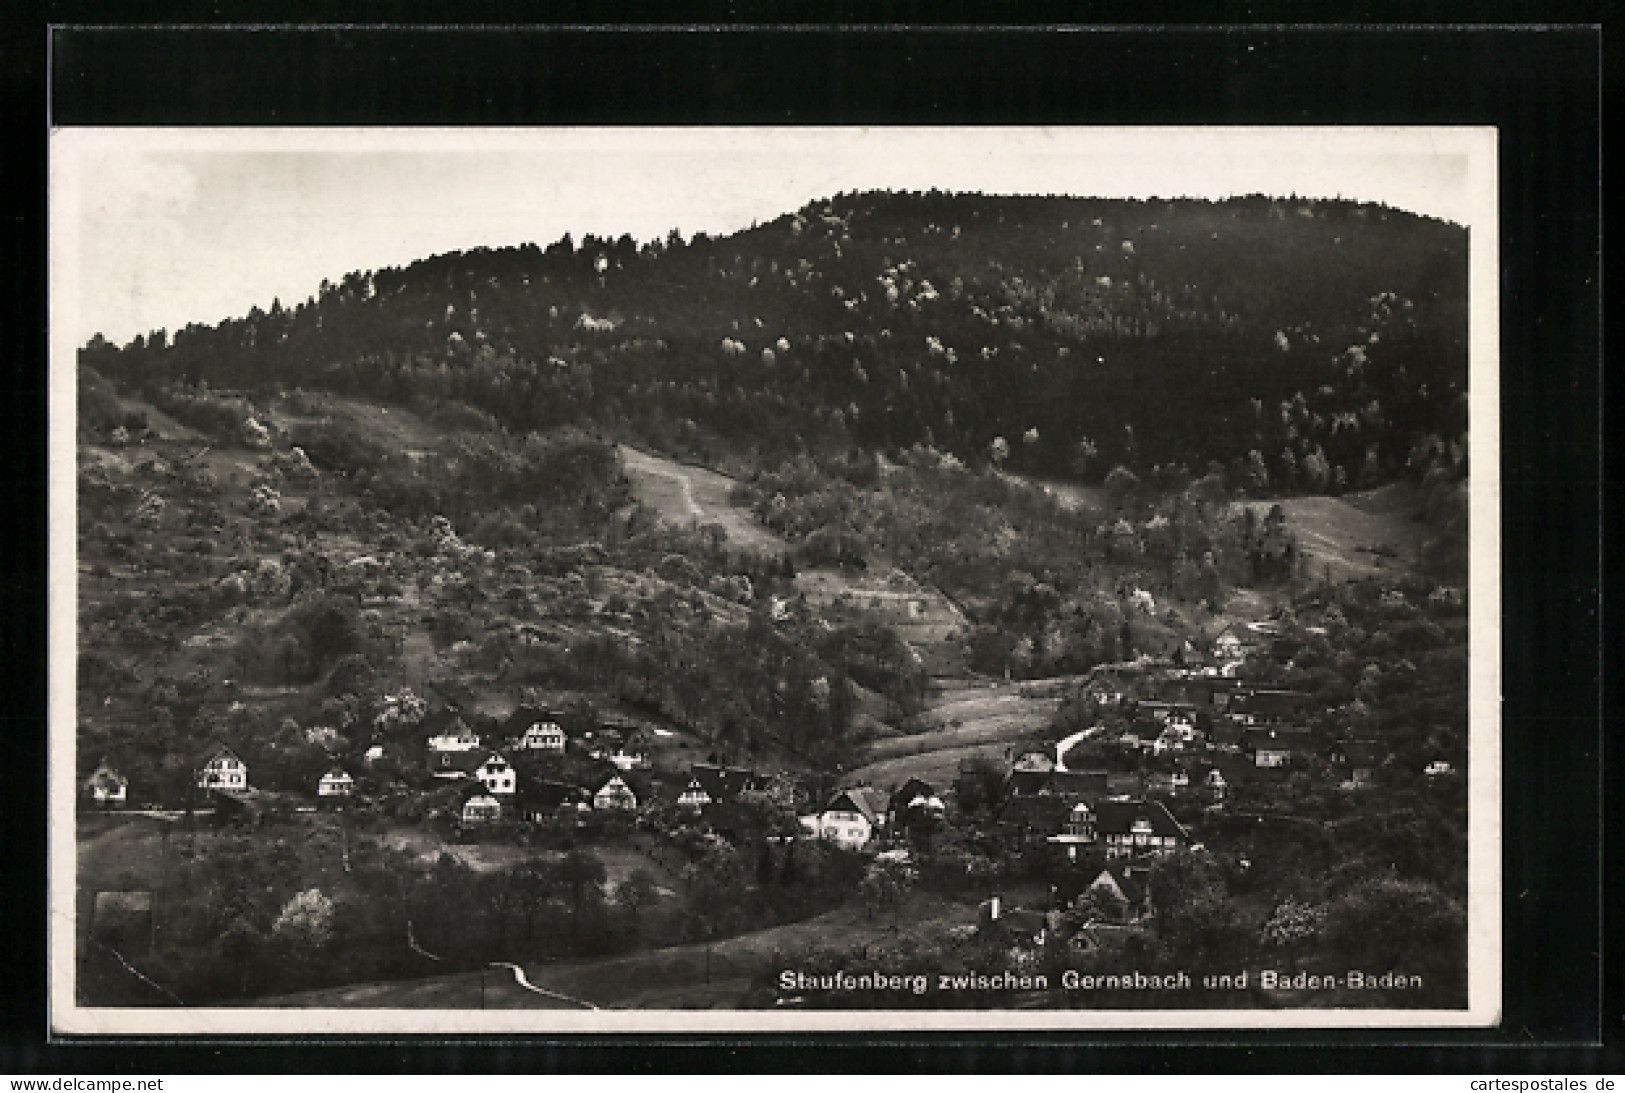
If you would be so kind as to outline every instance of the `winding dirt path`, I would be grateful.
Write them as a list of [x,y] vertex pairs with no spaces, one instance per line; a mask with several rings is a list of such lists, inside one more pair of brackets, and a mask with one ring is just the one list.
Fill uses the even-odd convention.
[[510,962],[491,962],[490,967],[510,970],[518,986],[532,993],[579,1006],[591,1010],[597,1010],[601,1008],[592,1003],[538,987],[531,983],[520,966]]

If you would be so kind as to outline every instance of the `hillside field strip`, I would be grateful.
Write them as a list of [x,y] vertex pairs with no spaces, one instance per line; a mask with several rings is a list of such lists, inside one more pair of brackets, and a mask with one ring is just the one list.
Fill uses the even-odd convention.
[[1103,487],[1017,474],[999,470],[1000,477],[1014,483],[1041,490],[1052,498],[1063,509],[1070,512],[1088,512],[1100,515],[1109,512],[1112,506],[1108,492]]
[[946,786],[954,780],[961,760],[978,755],[1002,756],[1005,749],[1047,726],[1059,705],[1059,689],[1026,683],[985,682],[945,685],[932,697],[930,707],[917,719],[923,730],[872,742],[863,751],[864,764],[852,772],[852,777],[882,788],[896,785],[914,776],[937,786]]
[[788,544],[754,520],[748,511],[733,504],[730,494],[735,485],[734,480],[717,472],[653,455],[623,444],[619,448],[624,470],[640,500],[651,507],[665,520],[680,525],[692,522],[720,524],[725,530],[729,544],[775,555],[788,551]]
[[1310,496],[1243,502],[1262,519],[1275,504],[1281,505],[1289,530],[1295,537],[1309,565],[1307,576],[1317,579],[1329,572],[1334,581],[1358,580],[1403,572],[1415,564],[1427,527],[1415,517],[1415,503],[1401,487],[1389,487],[1340,497]]
[[[891,627],[926,659],[933,675],[957,674],[957,640],[968,624],[957,606],[938,590],[920,585],[896,569],[877,569],[853,574],[823,567],[799,571],[794,582],[812,608],[827,616],[860,615]],[[749,510],[732,502],[731,493],[737,483],[726,475],[620,445],[623,467],[637,497],[671,523],[716,523],[724,528],[730,544],[774,554],[788,553],[790,545],[756,520]]]

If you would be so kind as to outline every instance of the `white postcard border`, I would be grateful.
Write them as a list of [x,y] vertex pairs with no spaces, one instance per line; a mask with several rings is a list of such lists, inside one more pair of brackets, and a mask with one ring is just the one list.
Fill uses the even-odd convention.
[[[1324,127],[1234,127],[1236,134],[1270,133],[1298,145],[1315,138],[1395,143],[1466,158],[1470,201],[1469,556],[1469,733],[1468,1006],[1465,1010],[1329,1009],[1263,1010],[629,1011],[200,1008],[143,1009],[78,1006],[74,990],[75,841],[76,495],[75,467],[77,286],[80,141],[99,133],[154,138],[168,147],[355,148],[483,147],[539,140],[554,129],[251,129],[53,130],[49,151],[49,301],[48,692],[49,774],[48,891],[49,1023],[53,1034],[89,1036],[279,1036],[317,1034],[512,1034],[842,1032],[881,1036],[890,1032],[1483,1028],[1499,1023],[1502,1011],[1501,527],[1499,465],[1499,269],[1497,133],[1493,127]],[[1143,127],[1112,127],[1103,133],[1149,132]]]

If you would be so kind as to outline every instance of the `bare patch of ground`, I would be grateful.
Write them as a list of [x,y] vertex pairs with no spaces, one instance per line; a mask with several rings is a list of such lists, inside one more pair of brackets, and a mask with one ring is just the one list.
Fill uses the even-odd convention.
[[446,841],[426,831],[408,828],[399,828],[383,833],[376,840],[386,846],[409,854],[425,864],[431,864],[445,854],[477,873],[492,873],[506,870],[525,861],[547,856],[533,849],[502,844],[459,843]]
[[1285,514],[1288,530],[1295,536],[1308,563],[1307,576],[1316,580],[1328,574],[1334,582],[1395,575],[1413,566],[1428,528],[1414,517],[1415,501],[1407,487],[1392,486],[1339,497],[1312,496],[1243,502],[1262,518],[1278,503]]
[[1086,512],[1103,513],[1111,510],[1111,503],[1106,490],[1102,487],[1050,479],[1025,476],[1001,471],[1001,476],[1012,482],[1039,489],[1050,496],[1064,509],[1071,512]]
[[719,473],[650,454],[626,445],[620,445],[623,468],[641,502],[658,511],[663,519],[675,523],[715,523],[722,526],[731,545],[780,556],[789,550],[788,544],[754,519],[748,510],[733,504],[730,495],[736,484],[734,480]]
[[[921,656],[933,676],[956,675],[962,668],[958,639],[967,623],[959,608],[938,590],[921,585],[894,568],[876,568],[859,574],[821,567],[799,572],[794,583],[813,609],[835,620],[847,614],[878,621],[895,629]],[[789,544],[755,520],[749,510],[731,502],[734,478],[621,445],[623,467],[638,498],[673,523],[715,523],[723,527],[731,544],[780,555],[790,550]]]

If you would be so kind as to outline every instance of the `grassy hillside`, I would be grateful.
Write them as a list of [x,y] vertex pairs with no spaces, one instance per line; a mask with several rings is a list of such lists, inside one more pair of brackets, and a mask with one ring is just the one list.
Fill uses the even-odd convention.
[[[856,902],[803,922],[748,933],[707,945],[685,945],[600,960],[529,966],[525,972],[530,983],[602,1008],[680,1009],[739,1008],[761,980],[795,964],[796,954],[824,948],[845,948],[889,940],[923,923],[938,928],[975,922],[976,906],[915,894],[903,906],[877,917]],[[486,1008],[562,1008],[570,1004],[522,989],[506,971],[492,970],[386,984],[371,984],[257,1000],[253,1004],[277,1007],[473,1008],[481,1005],[481,987]]]
[[1338,497],[1308,496],[1246,503],[1262,517],[1274,503],[1279,503],[1304,555],[1308,573],[1317,577],[1329,576],[1334,581],[1381,577],[1415,569],[1430,529],[1416,489],[1400,482],[1392,486]]

